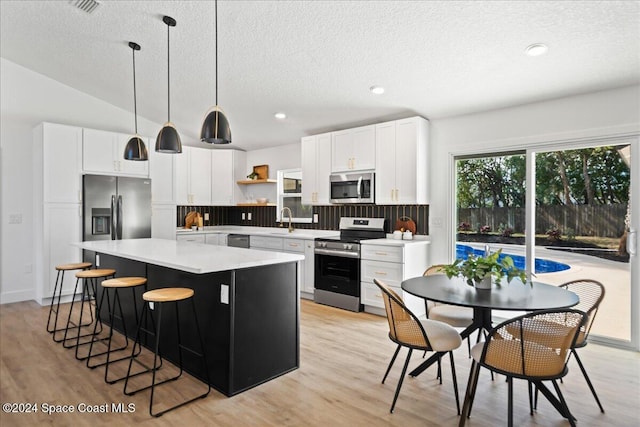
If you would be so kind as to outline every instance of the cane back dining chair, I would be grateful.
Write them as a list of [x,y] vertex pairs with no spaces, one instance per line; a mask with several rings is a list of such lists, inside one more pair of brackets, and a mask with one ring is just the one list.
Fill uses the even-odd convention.
[[374,282],[382,292],[389,328],[389,338],[398,345],[381,382],[384,383],[397,357],[401,347],[407,347],[409,351],[398,382],[390,411],[393,412],[413,350],[441,352],[448,352],[450,356],[451,370],[457,411],[460,415],[459,399],[454,360],[452,351],[461,345],[461,337],[454,328],[444,323],[432,320],[419,320],[416,315],[406,307],[401,297],[392,289],[382,281],[374,278]]
[[587,279],[579,279],[567,282],[559,286],[577,294],[580,300],[578,304],[572,308],[585,312],[587,316],[585,323],[580,329],[575,343],[570,352],[575,358],[586,381],[602,413],[605,413],[601,403],[579,356],[575,349],[586,346],[589,333],[600,304],[604,297],[605,289],[602,283],[595,280]]
[[[446,323],[456,328],[466,328],[473,322],[473,309],[469,307],[455,306],[455,305],[440,303],[425,299],[425,306],[426,318]],[[428,276],[440,274],[445,274],[443,268],[444,264],[437,264],[431,266],[424,271],[423,276]],[[470,337],[467,337],[467,343],[469,355],[471,350]],[[478,334],[478,342],[480,336]]]
[[[568,408],[557,381],[568,373],[566,365],[581,328],[585,323],[586,317],[584,312],[572,309],[557,309],[553,310],[536,311],[510,319],[494,327],[488,334],[486,341],[475,345],[471,351],[473,359],[459,426],[463,427],[470,414],[477,386],[480,367],[484,367],[492,371],[506,376],[508,385],[508,427],[513,426],[513,378],[529,381],[529,404],[533,404],[532,386],[542,392],[563,416],[568,419],[571,426],[575,426],[575,420]],[[542,382],[551,381],[557,394],[557,398]]]

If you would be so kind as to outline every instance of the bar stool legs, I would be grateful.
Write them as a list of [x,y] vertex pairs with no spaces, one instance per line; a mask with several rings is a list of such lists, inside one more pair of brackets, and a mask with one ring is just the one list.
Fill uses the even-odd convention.
[[47,331],[52,334],[53,342],[61,342],[62,339],[57,338],[57,333],[66,330],[66,327],[58,328],[58,320],[60,308],[60,302],[61,302],[65,271],[76,270],[84,270],[88,269],[93,265],[90,263],[81,262],[83,263],[76,263],[57,265],[55,268],[57,272],[53,293],[51,301],[47,324]]
[[[106,300],[109,314],[109,334],[107,339],[107,350],[100,352],[94,352],[94,343],[105,340],[103,339],[98,339],[97,329],[98,323],[94,323],[94,337],[91,341],[87,358],[87,367],[93,369],[100,366],[105,366],[105,372],[104,379],[106,383],[113,384],[124,379],[125,376],[114,379],[109,379],[109,366],[114,363],[136,357],[141,351],[141,345],[134,342],[133,353],[112,360],[110,354],[125,350],[129,347],[129,339],[119,294],[119,290],[127,288],[131,289],[134,308],[134,319],[138,322],[138,312],[137,305],[136,288],[143,286],[146,288],[147,279],[143,277],[120,277],[102,281],[102,292],[98,312],[101,312],[105,300]],[[112,349],[114,324],[117,317],[122,321],[122,325],[124,337],[124,345]],[[106,355],[106,361],[92,364],[92,359],[102,355]],[[119,316],[116,315],[116,304],[119,310]],[[108,294],[111,289],[112,299]]]
[[[91,343],[94,338],[94,333],[102,333],[102,324],[99,313],[96,306],[97,296],[97,290],[96,279],[106,279],[115,275],[115,270],[111,269],[96,269],[94,270],[84,270],[76,273],[76,284],[74,294],[76,293],[81,279],[82,281],[82,294],[80,304],[79,322],[75,325],[76,333],[74,336],[68,336],[69,332],[73,327],[74,323],[71,320],[72,315],[75,304],[72,302],[67,321],[67,327],[62,341],[65,348],[75,348],[75,357],[79,360],[83,360],[87,357],[79,357],[78,348]],[[81,327],[89,326],[94,323],[99,324],[100,328],[99,332],[95,327],[93,331],[83,334]],[[86,301],[90,318],[90,324],[82,324]],[[81,343],[80,338],[92,337],[92,338]],[[68,344],[69,340],[72,343]]]
[[[134,357],[130,359],[128,371],[124,386],[124,393],[129,396],[143,390],[151,389],[149,412],[153,417],[159,417],[165,413],[207,396],[211,391],[210,381],[204,346],[193,298],[194,290],[186,288],[162,288],[143,293],[144,305],[138,326],[138,330],[136,334],[136,343],[140,343],[140,332],[143,330],[155,336],[154,357],[154,363],[152,371],[152,380],[151,385],[130,391],[127,390],[131,373],[131,369]],[[207,392],[158,412],[154,413],[154,400],[155,390],[157,386],[176,380],[181,377],[183,370],[183,349],[201,358],[207,381]],[[176,317],[179,360],[179,372],[176,376],[156,382],[157,361],[161,336],[162,316],[163,305],[169,302],[174,302]],[[197,334],[199,339],[200,353],[186,347],[182,343],[181,338],[178,301],[190,299],[195,321]],[[144,316],[150,304],[154,304],[158,313],[157,324],[151,332],[142,327]]]

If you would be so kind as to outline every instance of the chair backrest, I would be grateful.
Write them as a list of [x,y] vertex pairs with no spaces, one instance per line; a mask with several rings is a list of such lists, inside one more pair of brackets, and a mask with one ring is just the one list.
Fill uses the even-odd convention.
[[498,372],[523,378],[555,378],[563,376],[566,372],[566,363],[571,349],[574,345],[579,329],[586,322],[586,315],[582,311],[570,309],[535,311],[506,321],[496,326],[490,331],[483,349],[479,362],[484,365],[489,366]]
[[580,299],[579,303],[572,308],[585,312],[587,316],[585,323],[581,328],[575,345],[579,347],[585,344],[586,341],[600,304],[604,297],[605,289],[601,282],[590,279],[580,279],[568,282],[558,286],[575,293]]
[[444,264],[437,264],[429,267],[424,271],[423,276],[428,276],[440,274],[445,274],[444,269],[443,271]]
[[381,289],[389,326],[389,338],[395,342],[414,348],[427,349],[431,348],[428,338],[424,329],[417,317],[406,307],[401,297],[392,289],[386,284],[378,279],[374,279],[374,283]]

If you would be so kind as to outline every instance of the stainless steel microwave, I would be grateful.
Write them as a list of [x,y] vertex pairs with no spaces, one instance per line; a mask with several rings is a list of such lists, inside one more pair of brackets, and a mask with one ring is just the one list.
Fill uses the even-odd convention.
[[357,172],[334,174],[330,174],[330,199],[331,203],[374,203],[375,185],[375,173],[372,171]]

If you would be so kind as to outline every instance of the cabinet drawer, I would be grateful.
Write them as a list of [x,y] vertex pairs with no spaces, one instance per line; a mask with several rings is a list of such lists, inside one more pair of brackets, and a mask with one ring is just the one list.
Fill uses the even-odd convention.
[[197,234],[195,235],[178,235],[176,238],[177,241],[183,241],[201,243],[205,243],[205,235],[203,234]]
[[205,242],[206,244],[215,245],[219,245],[219,235],[215,233],[209,233],[205,235]]
[[250,247],[253,248],[264,249],[268,249],[280,251],[283,251],[283,238],[277,237],[272,237],[260,236],[250,235]]
[[305,247],[305,241],[301,239],[293,239],[283,238],[283,247],[284,251],[289,252],[295,252],[304,253]]
[[373,284],[373,280],[377,279],[381,280],[390,286],[395,286],[400,287],[403,277],[403,264],[390,262],[386,262],[367,260],[361,260],[361,281],[371,283]]
[[368,260],[375,260],[393,262],[401,263],[404,262],[403,257],[403,246],[386,246],[370,245],[362,244],[361,249],[361,258]]
[[[382,292],[375,284],[371,283],[367,283],[361,282],[361,303],[365,305],[385,309],[383,297]],[[397,294],[402,296],[404,291],[399,287],[391,287]]]

